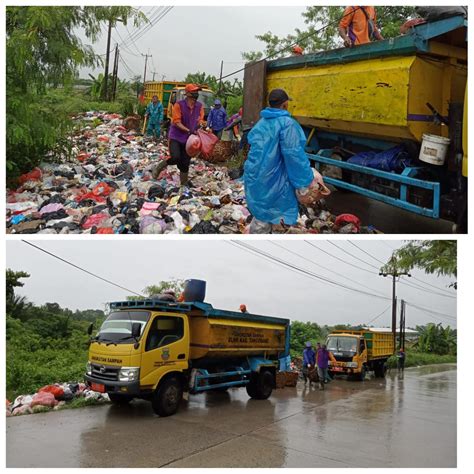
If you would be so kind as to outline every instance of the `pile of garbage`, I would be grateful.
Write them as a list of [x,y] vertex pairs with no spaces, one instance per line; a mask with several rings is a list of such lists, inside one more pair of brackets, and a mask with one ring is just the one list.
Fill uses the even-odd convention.
[[45,386],[38,390],[37,393],[30,395],[19,395],[12,404],[7,398],[6,403],[6,417],[42,412],[49,409],[58,410],[68,402],[78,398],[91,399],[101,402],[109,402],[110,400],[106,393],[101,393],[90,390],[84,383],[78,383],[75,382],[71,383],[55,384]]
[[[80,233],[103,234],[230,234],[247,233],[252,218],[246,206],[243,181],[229,177],[235,170],[196,158],[192,160],[189,174],[192,186],[180,187],[178,169],[174,166],[167,167],[155,181],[150,171],[160,160],[169,158],[165,140],[154,140],[124,126],[129,124],[120,115],[88,112],[74,118],[75,130],[70,137],[72,148],[71,157],[58,164],[46,163],[19,178],[19,188],[7,190],[6,218],[7,234],[76,234]],[[291,227],[277,226],[275,233],[302,233],[365,232],[358,226],[345,227],[336,225],[337,217],[326,211],[315,208],[304,208],[298,224]]]

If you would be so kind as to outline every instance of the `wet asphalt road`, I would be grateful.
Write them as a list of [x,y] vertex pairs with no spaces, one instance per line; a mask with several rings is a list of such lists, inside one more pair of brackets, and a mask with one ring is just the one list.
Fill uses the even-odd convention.
[[298,387],[276,390],[268,401],[249,400],[244,389],[234,389],[225,394],[210,393],[191,396],[175,416],[164,418],[155,417],[148,402],[134,400],[129,407],[100,406],[10,418],[6,422],[7,467],[456,467],[456,366],[447,364],[406,370],[403,379],[392,373],[384,380],[375,379],[362,382],[351,382],[343,379],[335,380],[323,391],[299,383]]

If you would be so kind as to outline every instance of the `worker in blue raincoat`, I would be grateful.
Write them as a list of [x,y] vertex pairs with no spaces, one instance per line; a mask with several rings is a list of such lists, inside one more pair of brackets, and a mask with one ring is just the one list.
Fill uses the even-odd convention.
[[146,110],[145,115],[148,121],[147,128],[146,132],[148,136],[153,136],[159,139],[161,130],[161,125],[163,118],[163,107],[161,103],[156,95],[154,95],[151,102],[148,105]]
[[248,135],[248,141],[250,145],[250,151],[244,166],[244,181],[247,205],[253,217],[250,227],[250,233],[271,233],[273,224],[283,223],[289,225],[297,224],[299,206],[296,192],[305,193],[315,177],[322,179],[318,173],[314,174],[304,150],[306,140],[302,128],[290,115],[288,111],[288,101],[291,100],[283,89],[273,89],[269,95],[269,106],[261,111],[260,118]]

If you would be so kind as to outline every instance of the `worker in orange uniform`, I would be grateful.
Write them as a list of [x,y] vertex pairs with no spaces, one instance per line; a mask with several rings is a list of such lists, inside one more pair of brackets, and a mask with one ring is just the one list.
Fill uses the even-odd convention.
[[384,40],[376,24],[376,14],[375,7],[371,6],[349,6],[345,8],[343,16],[339,24],[339,34],[343,40],[345,48],[368,43],[375,40]]
[[303,48],[302,48],[298,45],[296,45],[292,47],[292,55],[297,56],[299,56],[303,55]]
[[152,177],[157,180],[161,172],[169,165],[177,165],[180,172],[180,182],[182,186],[189,185],[188,179],[188,175],[191,157],[186,153],[186,143],[189,136],[195,133],[200,126],[204,125],[204,108],[202,103],[198,101],[200,87],[195,84],[187,84],[185,87],[185,99],[179,101],[173,104],[171,125],[169,133],[169,144],[170,160],[163,160],[152,169]]

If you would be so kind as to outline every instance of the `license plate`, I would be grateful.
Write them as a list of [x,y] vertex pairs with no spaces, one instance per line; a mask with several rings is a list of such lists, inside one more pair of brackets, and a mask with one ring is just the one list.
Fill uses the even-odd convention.
[[343,370],[343,368],[341,367],[333,367],[332,370],[342,372]]
[[105,393],[105,385],[103,384],[91,383],[91,389],[94,391],[102,393]]

